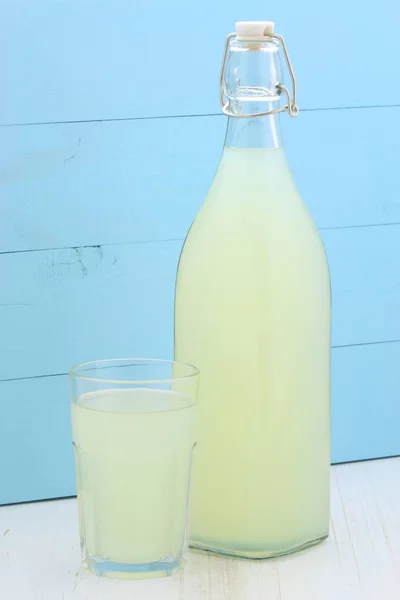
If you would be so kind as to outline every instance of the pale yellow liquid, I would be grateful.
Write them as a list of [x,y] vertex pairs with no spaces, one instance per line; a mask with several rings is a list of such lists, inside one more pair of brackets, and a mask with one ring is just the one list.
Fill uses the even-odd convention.
[[73,436],[76,460],[81,535],[85,561],[91,566],[99,560],[117,563],[147,563],[169,559],[178,559],[185,544],[188,490],[191,456],[194,443],[194,410],[187,397],[175,392],[139,389],[101,391],[82,395],[77,404],[72,406]]
[[176,359],[190,362],[200,369],[197,445],[193,469],[191,512],[191,542],[194,546],[248,557],[263,557],[289,552],[325,537],[328,533],[330,440],[329,435],[330,287],[326,256],[318,233],[291,179],[283,150],[225,148],[217,174],[208,196],[188,235],[179,265],[176,293],[176,322],[175,329]]

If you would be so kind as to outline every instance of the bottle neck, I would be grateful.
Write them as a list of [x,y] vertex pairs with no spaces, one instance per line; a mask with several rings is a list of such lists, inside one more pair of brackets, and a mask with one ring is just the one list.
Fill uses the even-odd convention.
[[[272,115],[247,118],[229,117],[227,127],[225,141],[225,147],[236,148],[257,148],[274,149],[282,147],[282,142],[279,119],[279,113]],[[253,106],[243,107],[243,113],[256,112],[253,102]],[[269,109],[263,107],[264,111]]]
[[279,53],[279,43],[273,39],[267,38],[263,41],[242,41],[235,39],[229,43],[228,51],[221,76],[222,80],[222,98],[227,100],[228,113],[239,116],[229,117],[226,137],[225,146],[235,148],[257,148],[274,149],[282,146],[279,123],[279,114],[247,118],[242,115],[255,114],[260,114],[278,109],[281,104],[280,100],[281,92],[279,86],[283,79]]

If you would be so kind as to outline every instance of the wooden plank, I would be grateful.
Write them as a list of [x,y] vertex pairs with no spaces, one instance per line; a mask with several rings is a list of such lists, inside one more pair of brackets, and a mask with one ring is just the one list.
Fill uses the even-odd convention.
[[400,108],[326,111],[304,113],[294,120],[282,119],[289,162],[296,182],[319,227],[326,228],[367,225],[400,222],[400,196],[397,183],[393,180],[391,174],[396,172],[395,158],[400,152]]
[[[0,489],[0,504],[71,495],[75,492],[74,475],[70,436],[68,384],[67,376],[59,376],[0,382],[0,471],[2,478]],[[400,442],[397,425],[400,421],[400,407],[398,401],[398,365],[400,361],[400,343],[334,349],[332,355],[333,396],[332,401],[332,462],[347,461],[400,454]]]
[[[0,272],[2,283],[0,294],[0,324],[2,333],[0,379],[17,378],[66,372],[74,363],[95,358],[125,355],[145,355],[167,357],[172,354],[172,330],[175,274],[182,242],[177,241],[10,254],[0,255]],[[333,346],[400,340],[400,321],[398,317],[400,298],[400,276],[397,257],[400,253],[400,225],[395,226],[332,230],[323,232],[332,273],[333,301]]]
[[[2,128],[0,139],[0,179],[1,189],[0,252],[22,250],[183,238],[206,195],[218,163],[224,137],[225,117],[202,117],[194,118]],[[318,225],[322,228],[353,226],[400,222],[400,204],[397,189],[397,157],[400,152],[400,108],[381,109],[305,112],[296,120],[282,118],[289,161],[300,189]]]
[[3,218],[0,225],[0,251],[170,239],[184,236],[196,211],[206,194],[218,162],[223,140],[224,124],[222,118],[176,119],[3,128],[0,145]]
[[68,376],[60,376],[4,382],[0,382],[1,397],[0,402],[0,471],[1,475],[0,494],[0,504],[73,495],[75,491],[75,478],[70,427]]
[[333,463],[398,455],[400,454],[400,438],[399,434],[400,412],[400,404],[398,400],[400,378],[398,365],[400,364],[400,342],[393,343],[337,348],[332,350],[332,459]]
[[379,597],[389,600],[398,600],[398,575],[400,567],[400,515],[398,499],[400,491],[400,459],[388,460],[337,466],[332,469],[331,536],[326,542],[306,551],[278,559],[262,561],[238,560],[190,552],[187,567],[178,575],[168,578],[132,582],[98,577],[79,569],[79,547],[76,500],[71,500],[4,507],[0,508],[0,533],[3,537],[0,546],[0,572],[6,600],[53,600],[57,598],[67,600],[108,599],[129,600],[134,596],[144,600],[278,600],[374,600]]
[[0,370],[0,379],[15,378],[67,372],[73,364],[91,359],[124,356],[169,358],[172,354],[172,328],[175,274],[181,246],[180,242],[140,244],[39,252],[0,255],[0,271],[2,282],[0,314],[2,337],[1,349],[3,366]]
[[330,266],[332,285],[333,309],[332,342],[334,346],[394,340],[400,340],[400,320],[398,314],[398,308],[400,301],[400,274],[399,263],[400,241],[400,224],[387,227],[378,227],[330,230],[322,232]]
[[[379,52],[364,43],[376,39],[376,23],[367,11],[360,11],[358,4],[337,0],[334,6],[324,5],[316,9],[314,1],[277,3],[270,14],[263,0],[252,0],[244,6],[242,0],[232,0],[228,3],[185,4],[180,0],[145,2],[141,0],[115,0],[111,3],[94,0],[3,0],[0,39],[0,54],[5,57],[2,73],[1,123],[40,122],[169,115],[218,113],[218,77],[223,44],[236,19],[276,19],[278,29],[286,38],[299,84],[299,100],[302,107],[320,107],[392,104],[400,103],[400,84],[393,74],[397,68],[396,59],[400,51],[400,41],[397,34],[398,8],[394,0],[382,0],[379,6],[379,29],[385,33],[379,36]],[[346,15],[341,20],[338,34],[337,15]]]

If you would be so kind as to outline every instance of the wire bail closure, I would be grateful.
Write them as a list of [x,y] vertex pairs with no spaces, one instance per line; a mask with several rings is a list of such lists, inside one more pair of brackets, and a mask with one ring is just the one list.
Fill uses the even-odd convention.
[[224,51],[220,76],[220,100],[222,112],[228,117],[241,118],[253,118],[261,116],[266,116],[276,114],[287,110],[290,117],[296,117],[299,113],[299,108],[296,103],[296,81],[293,69],[286,46],[284,39],[281,35],[270,32],[266,37],[275,39],[279,41],[282,47],[292,84],[292,98],[290,98],[290,93],[288,89],[285,85],[278,83],[276,87],[280,92],[285,94],[288,103],[278,108],[266,112],[243,114],[238,114],[232,113],[229,109],[229,102],[225,102],[224,85],[224,76],[227,56],[231,39],[237,36],[237,33],[232,33],[227,36],[225,43]]

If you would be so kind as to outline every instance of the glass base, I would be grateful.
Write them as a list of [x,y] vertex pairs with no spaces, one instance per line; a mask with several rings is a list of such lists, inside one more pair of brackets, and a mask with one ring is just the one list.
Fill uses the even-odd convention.
[[207,544],[195,541],[194,540],[190,542],[190,546],[192,549],[197,551],[236,558],[259,560],[273,558],[298,552],[319,544],[328,538],[328,534],[324,534],[324,535],[293,547],[281,549],[262,550],[236,549],[217,548]]
[[117,562],[101,557],[94,557],[90,556],[83,562],[83,566],[96,575],[122,579],[138,579],[153,578],[169,576],[178,571],[184,563],[183,558],[175,558],[169,557],[158,561],[143,563],[129,563]]

